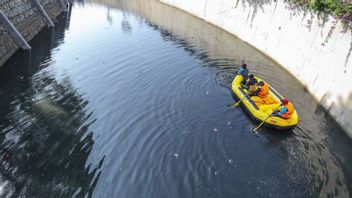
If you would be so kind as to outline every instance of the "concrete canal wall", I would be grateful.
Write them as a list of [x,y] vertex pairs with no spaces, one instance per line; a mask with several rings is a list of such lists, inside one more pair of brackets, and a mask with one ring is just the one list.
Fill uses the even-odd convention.
[[31,49],[28,42],[45,27],[50,27],[54,26],[53,21],[61,12],[66,11],[69,3],[67,0],[0,0],[0,66],[4,64],[17,50],[21,48],[27,50]]
[[219,27],[229,32],[255,47],[279,63],[295,76],[345,130],[352,138],[352,81],[352,62],[351,58],[352,44],[352,32],[350,26],[331,16],[319,14],[313,12],[294,5],[286,3],[282,0],[274,1],[262,1],[248,0],[244,1],[222,0],[159,0],[161,2],[185,11]]

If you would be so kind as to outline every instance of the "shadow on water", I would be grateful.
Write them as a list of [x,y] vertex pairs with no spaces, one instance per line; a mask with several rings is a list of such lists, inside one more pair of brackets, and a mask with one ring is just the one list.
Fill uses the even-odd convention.
[[[61,83],[44,70],[51,60],[51,50],[62,44],[67,29],[70,15],[61,15],[58,20],[54,29],[46,30],[37,35],[30,43],[32,47],[32,52],[17,52],[0,70],[0,95],[1,99],[0,108],[0,151],[2,160],[0,166],[0,182],[2,187],[1,196],[12,197],[66,197],[74,194],[78,196],[91,195],[100,173],[99,166],[92,169],[85,164],[94,143],[89,126],[94,120],[89,119],[92,112],[86,112],[85,107],[88,103],[75,90],[70,84],[70,79],[66,78]],[[104,158],[102,158],[100,163],[101,167]]]

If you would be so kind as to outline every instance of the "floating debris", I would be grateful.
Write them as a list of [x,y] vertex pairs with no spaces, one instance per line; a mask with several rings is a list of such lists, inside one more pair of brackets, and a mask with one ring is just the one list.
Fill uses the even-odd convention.
[[229,121],[227,121],[227,124],[228,128],[232,129],[230,128],[232,128],[231,124],[233,124]]

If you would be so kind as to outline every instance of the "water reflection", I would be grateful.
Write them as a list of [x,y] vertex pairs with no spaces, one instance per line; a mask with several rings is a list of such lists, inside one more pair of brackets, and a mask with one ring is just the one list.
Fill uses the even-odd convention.
[[16,197],[41,197],[64,196],[75,194],[81,196],[91,194],[99,175],[99,167],[90,168],[85,165],[94,143],[89,126],[93,122],[90,118],[91,112],[87,112],[85,108],[88,102],[82,98],[72,85],[69,78],[65,78],[62,82],[58,82],[45,68],[53,59],[51,50],[62,44],[67,26],[66,20],[70,16],[61,16],[54,29],[41,32],[32,43],[32,54],[18,52],[0,71],[1,78],[0,90],[2,97],[1,105],[0,146],[2,159],[0,169],[0,179],[2,187],[1,196]]
[[[127,14],[126,9],[122,9],[123,14],[123,18],[121,24],[121,25],[123,32],[127,33],[131,33],[132,27],[129,22],[128,19],[128,12]],[[126,3],[126,1],[123,1],[122,7],[124,8]]]

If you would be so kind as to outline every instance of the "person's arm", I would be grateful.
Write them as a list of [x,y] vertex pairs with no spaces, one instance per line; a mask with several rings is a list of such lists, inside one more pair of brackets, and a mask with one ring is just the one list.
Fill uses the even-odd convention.
[[259,86],[254,92],[254,93],[252,94],[257,95],[260,93],[261,89]]

